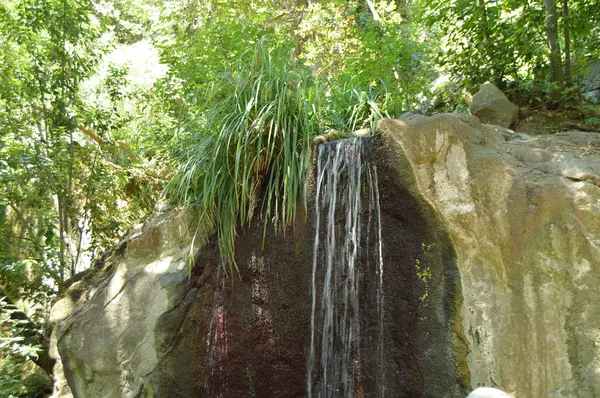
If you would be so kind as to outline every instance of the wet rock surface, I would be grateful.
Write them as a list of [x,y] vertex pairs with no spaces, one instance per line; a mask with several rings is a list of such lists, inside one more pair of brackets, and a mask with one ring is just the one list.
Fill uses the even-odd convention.
[[[385,312],[385,396],[408,397],[443,396],[464,397],[470,388],[466,362],[467,349],[460,326],[460,281],[453,248],[431,209],[423,202],[415,200],[407,184],[397,176],[390,153],[386,149],[373,148],[372,156],[379,161],[384,270]],[[268,227],[265,247],[262,251],[263,225],[258,222],[240,235],[236,245],[236,256],[241,275],[226,281],[221,295],[225,342],[221,340],[215,374],[209,380],[211,396],[240,397],[306,397],[307,353],[310,342],[311,297],[310,292],[315,228],[313,198],[311,193],[308,204],[308,214],[299,214],[294,231],[275,233]],[[381,387],[376,384],[376,312],[362,311],[357,396],[376,396]],[[417,275],[415,263],[417,259],[434,274],[426,285]],[[372,291],[364,291],[363,307],[374,308]],[[362,275],[363,287],[370,286],[368,281],[376,275]],[[209,266],[215,270],[217,259],[213,257]],[[420,301],[428,287],[429,296]],[[324,270],[318,268],[319,280]],[[432,246],[426,252],[423,244]]]

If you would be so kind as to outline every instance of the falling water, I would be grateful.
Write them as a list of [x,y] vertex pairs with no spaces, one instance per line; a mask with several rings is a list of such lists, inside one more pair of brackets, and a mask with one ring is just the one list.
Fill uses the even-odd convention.
[[210,370],[210,376],[206,381],[204,387],[208,397],[222,398],[226,389],[225,382],[225,376],[223,370],[223,362],[226,358],[227,354],[227,344],[225,328],[225,309],[223,303],[223,294],[225,286],[226,276],[220,263],[217,268],[217,272],[216,279],[218,283],[214,291],[213,296],[212,317],[208,333],[206,337],[206,344]]
[[[373,354],[361,351],[361,320],[369,316],[369,312],[376,311],[377,336],[367,336],[376,338],[376,383],[379,397],[384,395],[383,311],[384,307],[383,280],[383,263],[381,237],[381,221],[377,172],[377,168],[366,156],[365,145],[373,140],[369,138],[360,138],[321,145],[319,149],[316,188],[316,229],[314,245],[311,292],[312,296],[311,340],[308,362],[307,388],[309,397],[356,397],[357,378],[361,378],[361,354],[367,356]],[[369,306],[374,301],[376,308]],[[374,299],[366,295],[375,295]],[[318,286],[322,287],[319,295]]]

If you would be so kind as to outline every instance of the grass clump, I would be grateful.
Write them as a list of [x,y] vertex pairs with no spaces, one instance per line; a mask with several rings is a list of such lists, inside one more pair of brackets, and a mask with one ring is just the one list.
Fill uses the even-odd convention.
[[387,110],[392,102],[392,98],[386,87],[379,81],[379,85],[371,86],[362,89],[352,81],[339,84],[339,86],[329,83],[330,90],[323,112],[326,125],[340,131],[351,133],[363,129],[368,129],[372,136],[375,132],[378,121],[385,117],[389,117]]
[[182,124],[183,128],[175,140],[175,159],[178,169],[167,188],[167,196],[180,205],[198,205],[200,209],[200,224],[216,229],[221,260],[231,274],[237,267],[234,256],[234,244],[238,229],[251,221],[261,200],[261,213],[264,219],[272,222],[276,230],[291,225],[295,220],[297,206],[302,203],[306,204],[306,178],[311,159],[313,138],[326,131],[334,131],[341,137],[352,137],[358,129],[373,135],[377,121],[385,116],[391,98],[385,89],[372,87],[362,90],[350,82],[334,87],[329,83],[316,81],[311,70],[293,62],[289,51],[284,48],[272,49],[264,38],[251,50],[243,54],[231,69],[227,71],[202,94],[205,102],[197,114]]
[[289,225],[294,222],[298,200],[306,195],[306,175],[311,157],[311,140],[319,131],[318,113],[320,98],[318,86],[313,82],[310,71],[293,64],[285,50],[271,50],[265,41],[260,41],[253,50],[244,54],[235,66],[214,83],[207,94],[207,101],[200,118],[202,123],[194,122],[194,131],[189,132],[178,142],[177,159],[179,169],[167,188],[168,195],[181,205],[197,204],[201,210],[201,222],[213,225],[217,233],[221,259],[231,272],[237,268],[234,257],[234,243],[238,227],[250,223],[261,197],[263,198],[262,213],[265,219],[273,221],[275,227]]

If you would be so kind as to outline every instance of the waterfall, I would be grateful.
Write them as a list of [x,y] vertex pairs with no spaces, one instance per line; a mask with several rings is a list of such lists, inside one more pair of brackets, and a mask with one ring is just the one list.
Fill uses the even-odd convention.
[[[371,383],[375,384],[378,396],[384,396],[384,317],[383,264],[378,181],[376,165],[370,160],[365,147],[372,142],[373,138],[360,138],[323,144],[319,147],[315,199],[316,218],[311,289],[312,301],[310,352],[308,356],[307,389],[308,397],[353,397],[357,395],[357,381],[366,376],[365,362],[376,364],[375,375],[371,377]],[[368,319],[374,319],[377,331],[375,336],[361,329]],[[362,341],[373,341],[370,352],[361,352]]]
[[217,266],[216,278],[217,284],[213,293],[212,316],[206,340],[207,355],[209,360],[210,374],[204,385],[207,396],[219,398],[223,397],[226,390],[226,383],[223,366],[223,362],[227,356],[227,340],[225,326],[225,308],[223,304],[223,296],[225,288],[226,275],[221,264]]

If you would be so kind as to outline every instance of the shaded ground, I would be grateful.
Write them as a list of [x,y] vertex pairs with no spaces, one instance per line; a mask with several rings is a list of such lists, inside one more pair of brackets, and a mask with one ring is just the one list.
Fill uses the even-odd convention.
[[[511,127],[516,132],[528,134],[550,134],[560,132],[576,130],[587,131],[600,130],[600,125],[596,120],[592,110],[587,119],[581,112],[575,111],[551,111],[540,109],[536,109],[529,107],[521,107],[519,113],[519,118],[516,124]],[[600,114],[600,110],[596,106],[596,114]]]

